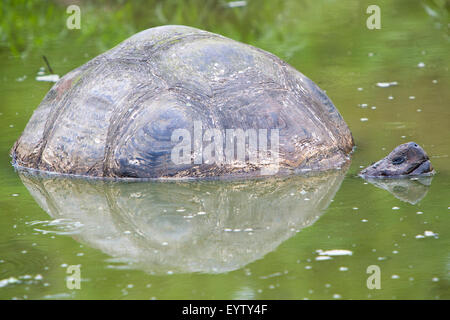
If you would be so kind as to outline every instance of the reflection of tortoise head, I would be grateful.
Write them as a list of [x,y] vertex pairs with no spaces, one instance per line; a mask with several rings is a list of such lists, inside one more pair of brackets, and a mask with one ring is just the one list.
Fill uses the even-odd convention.
[[312,224],[329,204],[341,183],[346,170],[340,170],[308,176],[297,176],[263,179],[222,181],[158,182],[118,182],[37,176],[25,173],[20,175],[23,182],[37,202],[51,217],[79,221],[81,226],[74,232],[77,239],[116,258],[134,263],[135,267],[149,272],[164,273],[169,272],[196,272],[217,273],[235,270],[261,258],[303,228]]
[[377,178],[366,178],[366,180],[377,187],[388,191],[398,199],[402,201],[407,202],[411,204],[417,204],[425,197],[427,193],[433,177],[429,176],[427,177],[417,177],[413,178],[391,179],[387,178],[383,179]]

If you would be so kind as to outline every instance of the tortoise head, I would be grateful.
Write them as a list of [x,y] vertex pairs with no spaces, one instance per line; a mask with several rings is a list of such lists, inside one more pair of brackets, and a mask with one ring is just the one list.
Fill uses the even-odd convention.
[[359,175],[365,177],[385,177],[408,176],[430,175],[434,173],[431,163],[427,154],[419,145],[413,142],[408,142],[397,147],[387,156],[383,159],[362,170]]

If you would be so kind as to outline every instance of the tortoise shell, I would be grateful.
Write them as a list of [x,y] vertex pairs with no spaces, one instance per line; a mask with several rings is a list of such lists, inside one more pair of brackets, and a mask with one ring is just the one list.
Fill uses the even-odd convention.
[[[13,163],[17,166],[65,174],[128,178],[195,177],[259,174],[268,165],[265,161],[250,162],[251,150],[247,150],[244,166],[233,158],[226,161],[206,161],[198,151],[211,151],[206,142],[218,144],[226,140],[226,129],[240,129],[246,133],[245,146],[250,145],[250,133],[257,131],[259,147],[273,130],[277,130],[277,150],[272,152],[277,154],[277,164],[281,170],[326,170],[339,167],[348,160],[354,143],[350,130],[332,102],[318,86],[300,72],[270,53],[216,34],[184,26],[163,26],[142,31],[62,77],[50,90],[32,116],[23,133],[12,149]],[[209,130],[221,133],[221,138],[200,136],[200,149],[191,141],[183,139],[186,146],[191,144],[192,148],[182,151],[190,160],[180,163],[173,160],[173,151],[180,143],[179,137],[174,137],[174,130],[184,129],[192,133],[196,123],[201,125],[201,135]],[[212,154],[216,156],[221,155],[216,145]]]

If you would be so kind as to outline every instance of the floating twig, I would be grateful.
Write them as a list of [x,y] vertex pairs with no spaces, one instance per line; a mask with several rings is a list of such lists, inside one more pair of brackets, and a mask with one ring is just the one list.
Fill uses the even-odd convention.
[[47,66],[48,70],[50,74],[54,74],[54,73],[45,55],[42,56]]

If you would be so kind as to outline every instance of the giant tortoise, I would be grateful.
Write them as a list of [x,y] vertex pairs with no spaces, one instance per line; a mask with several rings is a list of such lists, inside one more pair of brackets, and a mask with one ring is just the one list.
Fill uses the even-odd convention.
[[[274,55],[262,50],[213,33],[184,26],[163,26],[142,31],[62,77],[50,90],[34,113],[21,136],[11,149],[14,166],[64,174],[111,178],[180,178],[191,177],[244,176],[284,172],[321,171],[340,167],[349,161],[354,144],[349,128],[329,98],[314,82]],[[428,173],[433,170],[424,151],[413,142],[401,146],[392,154],[362,173],[371,176],[392,176]]]

